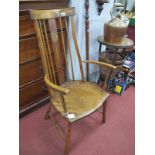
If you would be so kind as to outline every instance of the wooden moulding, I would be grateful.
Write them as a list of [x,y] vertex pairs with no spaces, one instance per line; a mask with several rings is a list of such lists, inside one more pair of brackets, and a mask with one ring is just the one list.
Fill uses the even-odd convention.
[[31,19],[33,20],[42,19],[46,19],[55,18],[62,17],[71,16],[75,15],[75,11],[74,7],[70,7],[72,8],[57,9],[47,10],[30,10]]

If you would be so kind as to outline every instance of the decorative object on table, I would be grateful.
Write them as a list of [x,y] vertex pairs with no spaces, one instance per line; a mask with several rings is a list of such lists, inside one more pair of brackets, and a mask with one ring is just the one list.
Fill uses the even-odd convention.
[[[76,36],[74,18],[75,12],[75,8],[63,8],[65,9],[43,10],[30,10],[31,18],[34,23],[38,41],[40,50],[43,67],[45,76],[44,80],[48,88],[49,93],[51,101],[47,110],[45,118],[48,119],[52,119],[55,125],[62,137],[65,141],[65,146],[64,155],[69,155],[69,150],[71,138],[71,132],[73,124],[79,120],[82,119],[91,114],[101,107],[103,108],[102,115],[102,122],[106,121],[105,120],[105,104],[108,97],[109,93],[103,90],[96,84],[92,82],[85,81],[83,68],[82,63],[89,63],[101,66],[105,66],[111,68],[115,71],[116,66],[109,64],[101,62],[95,61],[82,61],[81,59],[80,52],[77,41]],[[75,80],[76,77],[74,76],[76,71],[73,66],[72,51],[75,50],[70,48],[70,39],[73,39],[77,60],[78,59],[81,78],[80,80]],[[54,118],[55,118],[52,113],[53,108],[57,110],[68,124],[67,134],[64,134],[64,130],[60,126]],[[70,76],[68,69],[67,53],[70,59],[72,71]],[[71,22],[71,27],[72,37],[69,38],[68,31],[69,22]],[[63,31],[58,31],[56,27],[63,27],[67,28],[65,32]],[[62,40],[63,48],[60,48],[59,44],[59,40]],[[53,56],[57,61],[54,67],[53,60]],[[62,63],[66,67],[65,71],[61,66]],[[65,43],[65,35],[66,37],[67,45]],[[64,59],[62,59],[62,55],[64,55]],[[56,21],[59,21],[58,25]],[[70,79],[71,76],[73,80]]]
[[[89,0],[85,0],[85,29],[86,43],[86,60],[89,60]],[[87,62],[86,67],[86,77],[88,81],[90,80],[89,65]]]
[[127,32],[127,30],[129,22],[128,18],[118,11],[118,12],[114,17],[112,13],[113,8],[116,8],[116,6],[113,6],[112,10],[110,11],[111,19],[111,20],[104,24],[104,40],[110,43],[121,43],[122,39],[126,36]]
[[98,5],[98,15],[100,15],[103,9],[104,2],[105,3],[109,3],[109,0],[96,0],[96,2]]

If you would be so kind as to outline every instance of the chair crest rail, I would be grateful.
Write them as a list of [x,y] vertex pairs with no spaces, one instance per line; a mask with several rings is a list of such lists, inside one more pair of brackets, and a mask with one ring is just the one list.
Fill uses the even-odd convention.
[[70,7],[72,8],[57,9],[49,10],[30,10],[31,19],[33,20],[44,19],[49,19],[63,17],[71,16],[75,15],[75,11],[74,7]]

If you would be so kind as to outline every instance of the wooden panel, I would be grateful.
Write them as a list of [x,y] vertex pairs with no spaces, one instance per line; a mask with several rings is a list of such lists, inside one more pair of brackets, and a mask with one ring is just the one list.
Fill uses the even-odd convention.
[[[33,82],[38,80],[39,79],[43,79],[44,74],[43,73],[43,69],[41,61],[41,58],[39,58],[36,60],[31,62],[25,63],[19,66],[19,80],[20,88],[21,88],[28,85],[28,84],[33,83]],[[64,53],[61,50],[61,58],[62,64],[62,68],[65,69]],[[52,60],[54,64],[54,68],[56,68],[55,63],[54,57],[52,57]],[[63,74],[62,76],[64,76]]]
[[19,46],[19,51],[20,49],[19,58],[20,64],[28,61],[33,60],[40,57],[40,53],[38,45],[37,38],[35,37],[30,38],[21,40],[20,39]]
[[31,85],[20,90],[19,96],[20,108],[21,109],[25,106],[31,105],[34,101],[35,102],[44,97],[47,96],[48,93],[47,88],[44,83],[42,79],[41,81],[39,81]]
[[20,16],[19,19],[19,26],[20,24],[19,30],[19,34],[20,36],[34,34],[35,32],[34,26],[32,21],[31,20],[29,15],[24,15],[26,16]]
[[[38,45],[37,39],[36,37],[32,37],[32,38],[25,39],[21,39],[19,43],[19,51],[20,49],[19,58],[20,64],[25,63],[25,62],[33,60],[40,57],[40,51]],[[59,43],[61,48],[62,48],[61,50],[63,51],[63,48],[62,41],[60,33],[58,33],[58,36],[60,40]],[[66,38],[66,34],[64,31],[63,35],[64,33],[64,38]],[[53,54],[53,50],[51,46],[51,51]]]
[[43,70],[41,62],[41,60],[39,59],[36,60],[29,63],[24,63],[26,64],[20,65],[19,77],[20,85],[20,86],[29,82],[34,81],[34,80],[39,78],[42,77],[43,77]]

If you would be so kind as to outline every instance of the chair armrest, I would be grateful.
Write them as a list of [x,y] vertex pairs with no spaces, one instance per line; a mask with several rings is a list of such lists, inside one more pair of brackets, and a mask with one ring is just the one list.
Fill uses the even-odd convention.
[[48,86],[52,88],[54,90],[64,94],[68,94],[69,93],[69,89],[64,88],[59,86],[55,84],[50,81],[49,80],[47,74],[46,74],[44,78],[44,80],[47,85]]
[[90,63],[102,66],[108,67],[114,69],[118,68],[116,67],[118,66],[114,66],[114,65],[103,62],[91,60],[87,60],[85,61],[81,61],[85,63]]

